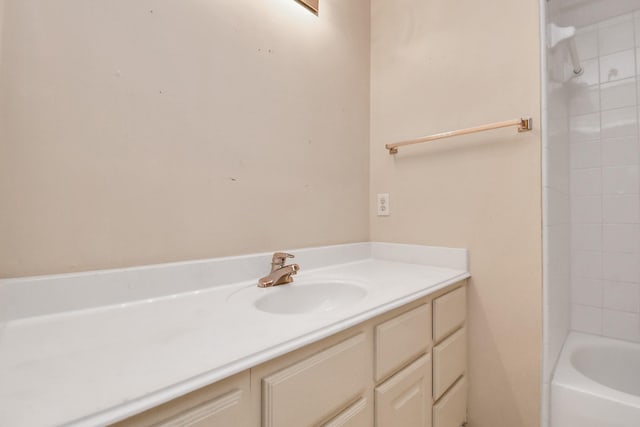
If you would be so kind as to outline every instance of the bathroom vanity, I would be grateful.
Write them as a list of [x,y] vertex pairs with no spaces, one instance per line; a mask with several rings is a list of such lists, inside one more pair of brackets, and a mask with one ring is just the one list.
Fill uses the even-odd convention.
[[[293,251],[301,268],[293,283],[269,289],[257,288],[256,278],[268,268],[270,254],[265,254],[79,275],[49,278],[51,283],[42,278],[0,281],[0,300],[13,302],[0,331],[0,400],[9,404],[0,407],[0,425],[55,425],[180,426],[189,425],[255,427],[348,426],[459,427],[466,419],[466,303],[467,255],[465,250],[389,244],[366,243]],[[80,296],[71,302],[51,297],[35,316],[33,307],[21,302],[21,288],[39,292],[69,285],[71,279],[79,280],[78,286],[107,281],[115,288],[94,308]],[[120,298],[132,298],[123,291],[146,293],[134,285],[155,278],[172,278],[156,286],[164,295],[128,302],[116,302]],[[195,288],[178,294],[171,288],[175,282]],[[128,277],[120,294],[114,290],[122,277]]]
[[460,427],[466,418],[466,390],[465,386],[466,356],[465,320],[466,314],[466,287],[461,281],[435,293],[315,343],[240,373],[230,378],[117,424],[118,427],[141,426],[171,426],[198,425],[256,427],[297,426],[402,427]]

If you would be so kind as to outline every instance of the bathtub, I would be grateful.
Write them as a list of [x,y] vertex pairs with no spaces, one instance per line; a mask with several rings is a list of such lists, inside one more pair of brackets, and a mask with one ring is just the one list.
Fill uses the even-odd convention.
[[558,362],[551,386],[551,427],[640,427],[640,344],[638,344],[581,333],[571,332],[568,336]]

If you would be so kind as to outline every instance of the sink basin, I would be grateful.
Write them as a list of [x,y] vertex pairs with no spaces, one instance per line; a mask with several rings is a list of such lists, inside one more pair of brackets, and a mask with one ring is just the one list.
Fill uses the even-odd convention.
[[364,298],[367,294],[367,290],[356,284],[343,281],[324,281],[306,284],[292,284],[266,289],[267,294],[261,297],[254,302],[255,307],[259,310],[266,312],[280,314],[293,314],[323,312],[334,310],[354,303]]

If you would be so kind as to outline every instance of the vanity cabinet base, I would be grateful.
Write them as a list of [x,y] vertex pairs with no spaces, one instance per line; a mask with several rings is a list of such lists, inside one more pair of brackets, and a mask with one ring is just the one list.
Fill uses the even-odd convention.
[[458,427],[466,420],[466,337],[465,333],[466,303],[465,282],[460,282],[346,330],[277,358],[116,424],[117,427],[147,426],[178,427],[402,427]]

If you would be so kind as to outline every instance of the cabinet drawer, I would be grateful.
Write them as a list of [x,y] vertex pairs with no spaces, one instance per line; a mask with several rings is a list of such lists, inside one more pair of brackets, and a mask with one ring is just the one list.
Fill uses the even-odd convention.
[[466,369],[466,337],[464,327],[433,348],[433,362],[434,366],[433,379],[433,384],[434,400],[439,399],[441,395],[463,375]]
[[457,329],[464,323],[466,315],[466,287],[463,286],[434,300],[434,339],[436,343],[438,342]]
[[427,427],[431,425],[431,355],[425,355],[420,358],[375,389],[375,407],[376,427]]
[[445,394],[439,402],[434,405],[433,412],[433,427],[460,427],[466,420],[466,382],[464,376]]
[[264,427],[276,427],[293,426],[300,427],[317,425],[339,410],[363,395],[370,372],[367,368],[368,364],[361,362],[372,356],[363,332],[355,336],[269,376],[262,379],[262,410]]
[[371,427],[372,423],[372,409],[371,404],[367,398],[363,397],[331,420],[323,425],[323,427]]
[[375,380],[379,381],[388,376],[419,355],[427,350],[431,342],[431,312],[429,304],[424,304],[379,325],[375,329],[376,352],[375,365]]

